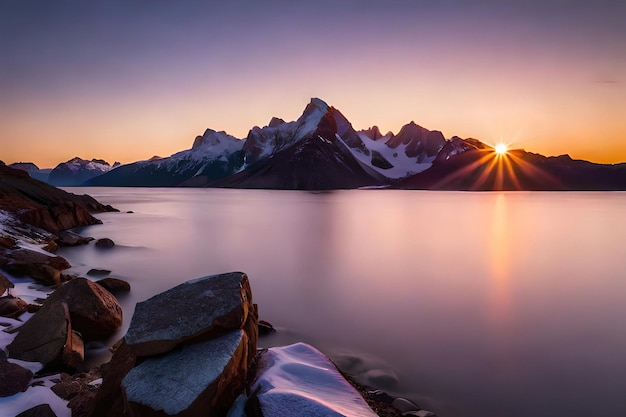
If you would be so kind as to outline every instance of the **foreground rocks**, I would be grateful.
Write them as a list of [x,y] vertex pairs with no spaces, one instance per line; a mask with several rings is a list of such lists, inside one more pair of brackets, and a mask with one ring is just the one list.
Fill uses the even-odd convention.
[[258,314],[256,305],[252,304],[252,294],[246,273],[236,272],[204,277],[189,281],[137,304],[128,332],[118,346],[111,360],[103,370],[103,382],[93,404],[93,416],[160,416],[173,415],[183,417],[210,416],[224,416],[246,384],[250,367],[256,355]]

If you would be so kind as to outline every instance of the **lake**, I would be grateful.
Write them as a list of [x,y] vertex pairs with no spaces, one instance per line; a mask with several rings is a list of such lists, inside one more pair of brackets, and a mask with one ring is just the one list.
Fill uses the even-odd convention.
[[90,267],[113,270],[112,276],[129,280],[133,291],[121,301],[125,311],[124,334],[136,303],[184,281],[200,276],[231,271],[247,272],[261,318],[271,322],[279,332],[260,341],[261,346],[281,345],[301,340],[315,345],[358,379],[410,399],[444,417],[591,416],[624,417],[626,407],[626,193],[582,192],[532,192],[492,193],[362,190],[317,193],[288,191],[198,189],[70,188],[71,193],[87,193],[122,211],[97,215],[105,224],[79,230],[96,238],[111,237],[118,245],[111,250],[98,250],[92,245],[59,251],[74,265],[73,271],[84,275]]

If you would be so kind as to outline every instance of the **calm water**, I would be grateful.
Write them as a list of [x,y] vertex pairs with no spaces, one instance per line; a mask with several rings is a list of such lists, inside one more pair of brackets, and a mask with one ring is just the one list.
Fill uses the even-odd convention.
[[626,193],[472,193],[396,191],[349,191],[322,193],[240,190],[72,188],[72,192],[87,193],[123,211],[99,215],[105,224],[81,230],[88,236],[113,238],[118,245],[112,251],[98,251],[92,246],[62,251],[82,274],[92,267],[109,269],[132,284],[132,293],[123,300],[127,327],[135,303],[193,277],[241,269],[249,275],[261,318],[272,322],[280,332],[260,342],[266,346],[304,340],[314,344],[359,378],[414,400],[443,417],[589,416],[624,417],[626,411]]

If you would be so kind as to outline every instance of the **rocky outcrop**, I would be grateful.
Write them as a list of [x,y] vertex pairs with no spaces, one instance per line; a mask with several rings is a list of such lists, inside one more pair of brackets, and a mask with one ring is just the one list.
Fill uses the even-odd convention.
[[14,284],[9,280],[1,273],[0,274],[0,295],[2,295],[8,290],[12,288],[14,288]]
[[109,238],[101,238],[96,241],[95,245],[97,248],[106,249],[112,248],[116,245],[115,244],[113,240]]
[[45,304],[52,303],[67,303],[72,324],[72,328],[80,333],[86,341],[102,339],[109,337],[122,325],[122,309],[113,295],[95,283],[83,278],[75,278],[61,286],[52,294],[48,298]]
[[0,397],[7,397],[26,390],[32,378],[33,374],[30,370],[24,368],[16,364],[10,363],[5,359],[0,361]]
[[245,387],[250,366],[256,354],[258,315],[257,307],[252,302],[252,295],[247,276],[241,271],[204,277],[189,281],[138,304],[125,337],[116,347],[113,357],[103,370],[103,383],[94,401],[92,417],[133,415],[150,416],[224,416],[237,396]]
[[12,250],[8,250],[0,248],[0,268],[11,274],[21,277],[26,276],[34,279],[45,285],[59,285],[63,280],[63,276],[61,272],[71,266],[68,261],[61,257],[55,256],[50,256],[43,253],[23,248]]
[[16,214],[23,222],[53,233],[79,226],[97,224],[102,223],[89,213],[111,211],[117,211],[110,206],[104,206],[91,197],[86,195],[81,196],[69,193],[32,178],[26,172],[0,165],[0,209]]
[[59,247],[78,246],[82,245],[87,244],[95,238],[81,236],[77,234],[70,231],[65,230],[57,233],[57,238],[56,242]]
[[28,303],[18,297],[10,296],[0,297],[0,316],[4,317],[13,318],[17,318],[22,314],[27,311]]
[[376,416],[359,393],[340,373],[332,362],[318,350],[304,343],[298,343],[288,346],[271,348],[261,354],[257,367],[257,376],[249,391],[255,394],[248,402],[247,409],[249,415],[268,417],[277,417],[297,415],[320,416],[332,415],[351,416]]

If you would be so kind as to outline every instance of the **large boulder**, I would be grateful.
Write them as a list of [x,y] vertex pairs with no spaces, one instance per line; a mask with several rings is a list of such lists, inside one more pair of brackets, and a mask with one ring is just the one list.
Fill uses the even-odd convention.
[[32,378],[33,374],[30,370],[24,368],[16,364],[11,363],[6,360],[0,360],[0,397],[8,397],[23,391],[27,389]]
[[130,371],[122,381],[124,396],[133,415],[149,416],[208,417],[225,415],[235,399],[245,386],[249,364],[248,340],[244,330],[236,330],[218,338],[198,343],[183,346],[167,354],[146,359]]
[[258,362],[256,378],[249,391],[254,394],[247,405],[248,415],[267,417],[277,417],[301,415],[316,416],[377,417],[358,392],[341,374],[328,358],[312,346],[302,343],[297,343],[289,346],[270,348],[262,354]]
[[57,241],[58,246],[64,247],[71,246],[77,246],[87,244],[95,238],[91,237],[86,237],[82,236],[70,231],[61,231],[56,234],[57,238],[56,243]]
[[17,318],[22,314],[27,311],[28,303],[20,298],[8,295],[8,296],[0,297],[0,316],[4,317],[13,318]]
[[103,288],[108,291],[115,296],[125,293],[129,292],[131,289],[130,284],[126,281],[116,278],[107,277],[109,278],[104,278],[95,282]]
[[58,303],[63,302],[67,303],[72,323],[72,328],[81,334],[84,340],[88,341],[107,338],[120,328],[122,321],[122,309],[115,297],[100,286],[84,278],[75,278],[65,283],[49,296],[46,303]]
[[38,312],[19,328],[16,336],[12,343],[7,346],[11,358],[40,363],[56,367],[73,368],[74,363],[67,363],[68,360],[75,361],[75,351],[80,349],[82,342],[78,342],[76,333],[72,333],[69,311],[66,303],[52,303],[46,302]]
[[[125,338],[127,344],[137,356],[150,356],[166,352],[187,341],[201,337],[205,339],[219,335],[227,331],[245,328],[249,337],[253,338],[255,347],[258,333],[256,311],[252,301],[252,295],[247,275],[241,272],[228,273],[203,277],[186,282],[136,305],[135,311]],[[247,320],[250,314],[252,320]]]

